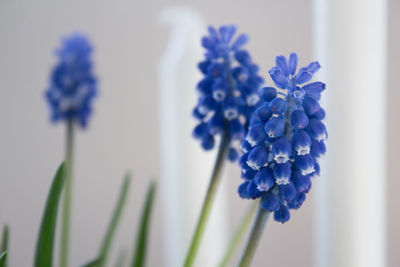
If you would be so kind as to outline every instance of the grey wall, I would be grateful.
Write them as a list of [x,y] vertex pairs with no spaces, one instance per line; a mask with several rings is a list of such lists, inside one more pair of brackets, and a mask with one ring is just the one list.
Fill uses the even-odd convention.
[[[163,8],[176,4],[183,4],[198,9],[210,24],[237,23],[240,31],[248,32],[251,37],[249,48],[262,69],[263,76],[273,66],[275,55],[295,51],[301,56],[300,61],[305,64],[312,59],[312,22],[311,1],[210,1],[160,1],[22,1],[0,0],[0,224],[7,223],[11,225],[11,237],[10,266],[29,266],[32,260],[36,235],[44,202],[53,172],[63,156],[63,125],[51,126],[48,121],[48,111],[43,98],[43,92],[46,87],[50,68],[55,62],[52,52],[59,44],[60,36],[79,30],[90,35],[96,47],[95,55],[96,71],[100,79],[100,96],[95,104],[95,113],[87,131],[80,131],[77,136],[75,194],[73,212],[72,265],[76,266],[95,256],[118,192],[124,171],[129,168],[135,174],[128,205],[116,242],[114,257],[120,249],[130,252],[145,189],[150,179],[159,175],[159,137],[156,78],[157,62],[166,44],[168,29],[161,27],[158,22],[158,15]],[[270,222],[256,256],[254,266],[263,266],[268,261],[270,266],[312,266],[312,207],[313,193],[300,211],[294,213],[291,221],[283,225]],[[395,252],[400,240],[398,229],[400,214],[396,204],[399,200],[396,189],[400,187],[395,168],[400,142],[396,139],[400,130],[396,69],[399,65],[399,54],[397,50],[400,38],[398,32],[400,4],[393,0],[390,3],[389,65],[389,152],[389,253],[391,266],[399,266],[400,258]],[[163,266],[161,234],[162,217],[158,198],[152,224],[149,259],[149,266]],[[230,230],[235,226],[247,203],[239,199],[234,192],[230,195],[231,211]],[[229,166],[229,186],[235,191],[240,181],[237,166]]]

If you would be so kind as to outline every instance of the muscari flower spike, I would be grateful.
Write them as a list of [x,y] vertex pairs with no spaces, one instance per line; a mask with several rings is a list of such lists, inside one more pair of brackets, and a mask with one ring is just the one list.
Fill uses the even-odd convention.
[[85,36],[78,33],[75,33],[62,41],[62,47],[55,52],[58,58],[58,63],[54,68],[51,73],[49,86],[45,94],[51,110],[51,118],[54,123],[61,120],[76,122],[84,129],[87,125],[88,119],[91,113],[92,101],[97,93],[97,82],[92,70],[92,66],[91,57],[92,47],[89,41]]
[[242,141],[241,148],[244,153],[239,160],[244,182],[238,187],[239,194],[242,198],[251,199],[262,198],[260,207],[274,213],[274,220],[284,223],[290,219],[290,209],[298,209],[304,201],[311,187],[311,178],[319,175],[318,158],[326,152],[325,141],[327,137],[327,131],[322,121],[325,117],[325,112],[318,102],[321,97],[321,93],[325,88],[325,84],[321,82],[308,83],[320,68],[319,62],[314,62],[296,72],[298,57],[293,52],[288,59],[283,56],[276,57],[276,66],[269,71],[270,76],[279,90],[272,87],[264,87],[259,91],[263,101],[252,116],[247,137]]
[[199,121],[193,132],[193,136],[201,141],[201,145],[205,150],[209,150],[213,148],[215,143],[215,136],[222,135],[224,131],[228,131],[230,138],[230,149],[228,153],[228,159],[232,161],[237,160],[239,154],[234,145],[234,141],[240,140],[246,135],[251,115],[260,103],[260,99],[258,91],[264,80],[258,75],[259,67],[253,63],[249,54],[243,47],[248,41],[248,36],[245,34],[241,34],[235,39],[236,26],[230,25],[222,25],[218,31],[213,27],[208,28],[209,35],[202,39],[202,46],[206,49],[205,60],[200,62],[198,66],[205,77],[197,84],[197,89],[200,95],[198,103],[194,109],[193,114],[195,118]]

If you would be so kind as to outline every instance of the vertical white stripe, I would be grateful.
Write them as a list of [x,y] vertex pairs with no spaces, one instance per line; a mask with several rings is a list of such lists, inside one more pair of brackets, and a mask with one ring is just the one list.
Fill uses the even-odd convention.
[[316,213],[315,266],[322,267],[382,267],[386,265],[386,215],[385,190],[386,178],[385,143],[386,133],[385,98],[386,90],[387,4],[386,0],[314,0],[314,30],[315,58],[320,61],[322,68],[319,78],[327,83],[327,89],[323,96],[327,108],[328,150],[322,168],[322,176],[316,183]]
[[[161,15],[162,22],[171,26],[169,41],[159,66],[159,92],[161,155],[161,191],[164,214],[163,218],[164,248],[166,261],[164,266],[173,267],[182,265],[194,231],[209,181],[216,155],[215,151],[207,152],[201,149],[200,142],[192,138],[191,134],[196,122],[192,115],[192,111],[197,102],[196,86],[201,77],[196,65],[203,59],[203,50],[201,46],[201,38],[207,30],[204,21],[197,13],[188,8],[176,8],[165,9]],[[219,260],[225,247],[226,194],[224,189],[220,187],[207,227],[200,251],[196,259],[197,266],[210,266]]]

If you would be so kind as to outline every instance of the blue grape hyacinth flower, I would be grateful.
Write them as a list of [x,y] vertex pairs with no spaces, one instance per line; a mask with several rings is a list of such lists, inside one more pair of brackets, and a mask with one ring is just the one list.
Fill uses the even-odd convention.
[[236,32],[236,26],[230,25],[223,25],[217,31],[213,26],[208,28],[209,35],[202,39],[202,46],[206,49],[205,60],[200,62],[198,66],[204,76],[202,80],[198,83],[197,88],[200,96],[197,104],[193,112],[194,117],[199,121],[193,132],[193,136],[201,141],[201,145],[205,150],[209,150],[213,148],[215,144],[215,137],[224,133],[228,133],[231,146],[227,158],[234,162],[238,157],[239,153],[233,145],[234,140],[240,140],[246,135],[251,115],[259,105],[260,99],[258,91],[264,80],[258,75],[259,67],[253,63],[249,53],[243,47],[248,41],[248,36],[245,34],[240,34],[236,39],[234,36]]
[[262,198],[261,207],[268,211],[274,212],[274,220],[284,223],[290,219],[290,209],[298,209],[303,203],[311,187],[311,178],[319,174],[318,158],[326,152],[325,140],[327,139],[327,130],[322,121],[325,117],[325,110],[318,104],[326,85],[321,82],[309,82],[320,67],[319,62],[313,62],[302,68],[296,73],[298,57],[293,52],[288,59],[283,56],[276,57],[276,65],[268,72],[278,89],[271,87],[265,87],[260,90],[260,95],[263,101],[254,113],[251,119],[248,134],[242,141],[241,148],[244,153],[239,160],[244,182],[238,187],[239,194],[242,198],[251,199]]
[[88,120],[92,110],[92,102],[97,93],[97,80],[93,73],[92,67],[91,54],[93,49],[88,39],[83,34],[75,33],[63,40],[61,48],[56,51],[58,62],[51,72],[50,80],[48,88],[46,92],[46,98],[51,110],[51,117],[52,121],[56,122],[61,120],[78,123],[83,128],[87,126]]

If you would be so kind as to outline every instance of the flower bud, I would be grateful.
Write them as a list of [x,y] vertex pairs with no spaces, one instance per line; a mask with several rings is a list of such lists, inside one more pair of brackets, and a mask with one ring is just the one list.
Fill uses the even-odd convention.
[[260,169],[260,170],[256,175],[254,179],[257,186],[258,190],[263,191],[267,191],[274,185],[275,181],[275,179],[271,170],[269,167],[264,167]]
[[255,170],[259,170],[267,161],[268,157],[268,150],[264,147],[266,146],[256,146],[250,151],[248,157],[246,164]]
[[305,155],[300,155],[295,157],[295,164],[296,168],[300,173],[302,175],[307,175],[313,173],[315,169],[314,168],[314,161],[311,155],[309,154]]
[[260,205],[264,209],[271,212],[278,210],[280,207],[280,205],[279,198],[275,195],[271,193],[266,193],[263,198]]
[[310,137],[305,131],[301,130],[296,132],[295,132],[292,138],[292,142],[294,150],[296,151],[298,155],[305,155],[310,153],[311,145],[311,139]]
[[291,124],[294,129],[299,130],[303,129],[304,128],[308,125],[309,121],[309,120],[306,114],[301,110],[296,110],[292,112],[291,117]]
[[273,172],[275,179],[276,183],[279,185],[284,184],[288,184],[291,176],[291,163],[287,162],[285,163],[279,164],[275,164]]
[[284,134],[285,124],[285,119],[281,117],[273,117],[266,123],[265,127],[265,131],[270,138],[274,138],[282,136]]
[[278,163],[284,163],[288,161],[292,153],[292,149],[290,144],[287,138],[283,137],[281,137],[273,143],[272,147],[272,151],[274,158],[274,160]]

